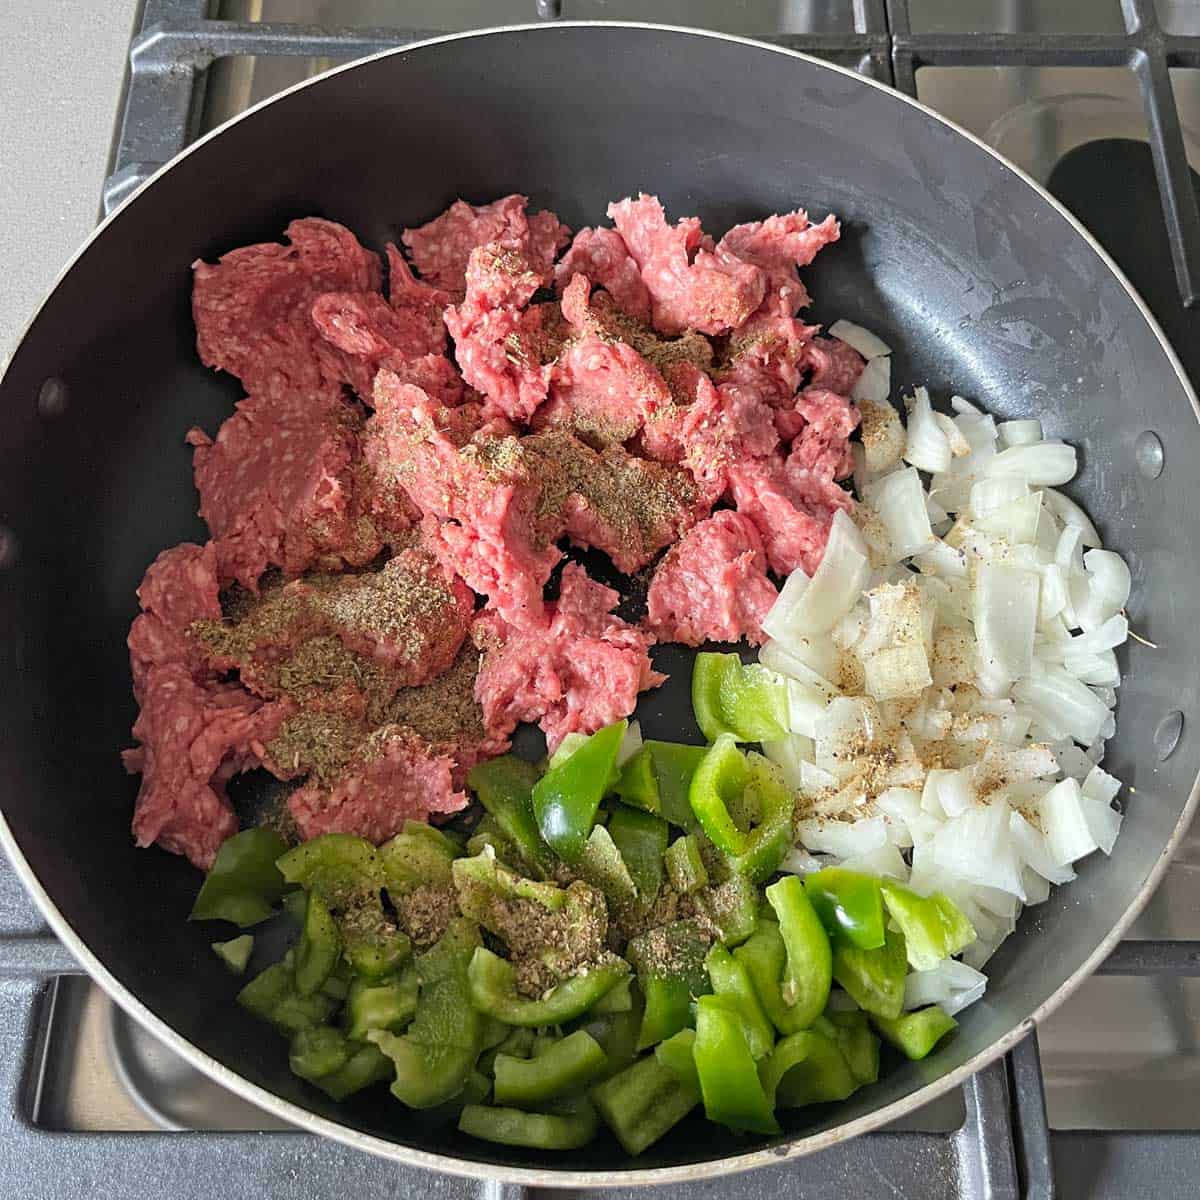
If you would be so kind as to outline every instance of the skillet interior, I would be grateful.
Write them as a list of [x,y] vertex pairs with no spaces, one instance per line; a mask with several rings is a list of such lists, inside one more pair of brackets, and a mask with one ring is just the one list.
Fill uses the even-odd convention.
[[[817,321],[846,315],[878,331],[896,348],[893,381],[976,397],[1000,418],[1040,415],[1049,433],[1079,445],[1083,470],[1072,490],[1134,570],[1131,621],[1160,651],[1131,644],[1110,768],[1136,789],[1114,858],[1085,862],[1078,882],[1033,912],[993,963],[988,997],[966,1014],[959,1036],[926,1063],[904,1065],[842,1107],[785,1113],[786,1140],[870,1113],[966,1062],[1030,1017],[1080,966],[1134,900],[1169,840],[1197,771],[1197,743],[1186,723],[1179,750],[1160,765],[1151,738],[1165,712],[1190,709],[1200,650],[1194,599],[1199,490],[1187,477],[1200,441],[1188,392],[1137,304],[1085,239],[1022,179],[975,144],[904,100],[815,62],[753,45],[680,31],[566,26],[510,31],[444,41],[372,61],[294,92],[241,120],[183,159],[118,215],[61,281],[16,354],[0,390],[6,424],[0,451],[0,517],[17,535],[20,560],[0,577],[3,811],[22,853],[66,920],[125,988],[191,1043],[246,1079],[301,1107],[403,1146],[499,1165],[601,1170],[696,1165],[753,1148],[694,1118],[632,1165],[607,1139],[561,1163],[427,1129],[383,1096],[334,1107],[288,1072],[283,1045],[232,1003],[234,986],[208,947],[213,932],[184,924],[198,877],[181,859],[132,849],[127,824],[137,782],[124,777],[117,757],[134,715],[123,642],[142,570],[161,547],[203,537],[182,433],[195,422],[213,431],[240,393],[234,380],[207,372],[193,355],[188,264],[247,242],[277,238],[290,218],[314,213],[344,222],[376,248],[461,195],[477,202],[523,190],[575,227],[601,220],[608,199],[655,190],[674,216],[699,212],[710,230],[801,205],[842,216],[843,239],[806,272]],[[691,736],[684,676],[642,706],[647,734]],[[1167,470],[1155,481],[1136,473],[1133,443],[1148,428],[1165,442]],[[51,375],[66,381],[70,408],[55,421],[38,417],[37,391]]]

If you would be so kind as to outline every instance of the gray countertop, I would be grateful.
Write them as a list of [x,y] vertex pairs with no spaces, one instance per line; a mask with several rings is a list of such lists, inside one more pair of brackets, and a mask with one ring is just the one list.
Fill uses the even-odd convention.
[[101,194],[138,0],[38,0],[0,0],[0,222],[0,259],[5,279],[0,291],[0,367],[6,361],[28,319],[59,272],[97,222]]

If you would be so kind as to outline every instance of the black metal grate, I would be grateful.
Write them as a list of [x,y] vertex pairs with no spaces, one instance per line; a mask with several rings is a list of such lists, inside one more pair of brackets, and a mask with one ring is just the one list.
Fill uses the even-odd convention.
[[[27,1063],[36,1058],[40,1000],[50,977],[78,970],[64,948],[40,925],[11,873],[0,871],[0,1073],[0,1089],[11,1098],[14,1119],[0,1142],[0,1171],[13,1193],[52,1198],[140,1194],[151,1162],[159,1189],[181,1200],[208,1198],[218,1186],[230,1200],[268,1195],[285,1199],[350,1193],[366,1199],[425,1191],[438,1196],[517,1200],[524,1189],[475,1184],[397,1167],[304,1134],[54,1134],[29,1122]],[[966,1121],[953,1133],[881,1131],[805,1159],[738,1179],[695,1185],[695,1193],[824,1198],[899,1196],[935,1200],[1012,1200],[1061,1196],[1131,1196],[1151,1191],[1161,1197],[1193,1196],[1200,1173],[1200,1133],[1052,1131],[1048,1125],[1036,1035],[1032,1034],[1005,1058],[980,1072],[962,1089]],[[1200,222],[1169,73],[1170,67],[1200,67],[1200,39],[1164,32],[1151,0],[1122,0],[1124,34],[913,33],[909,0],[855,0],[852,32],[770,36],[762,40],[812,53],[916,95],[916,73],[922,66],[1125,66],[1139,79],[1180,296],[1188,308],[1200,302]],[[131,46],[128,88],[103,203],[108,212],[197,136],[209,66],[219,58],[265,54],[350,59],[416,41],[430,34],[416,29],[339,29],[209,19],[208,0],[147,0]],[[1141,941],[1121,943],[1100,974],[1200,976],[1200,942]],[[551,21],[561,15],[560,0],[530,0],[530,17]]]

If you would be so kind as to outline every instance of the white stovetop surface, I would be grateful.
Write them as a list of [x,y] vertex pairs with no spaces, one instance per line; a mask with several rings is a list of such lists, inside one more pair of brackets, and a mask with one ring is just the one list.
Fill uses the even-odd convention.
[[96,223],[114,123],[123,83],[125,62],[138,2],[133,0],[0,0],[0,271],[0,367],[8,359],[27,320],[59,272]]

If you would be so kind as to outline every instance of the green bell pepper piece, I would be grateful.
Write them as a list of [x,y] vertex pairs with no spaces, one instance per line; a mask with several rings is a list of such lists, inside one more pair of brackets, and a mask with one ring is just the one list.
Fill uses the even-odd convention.
[[962,912],[945,894],[935,893],[925,898],[908,888],[892,882],[882,884],[882,895],[891,919],[904,935],[908,962],[914,971],[931,970],[943,959],[958,953],[976,940],[976,931]]
[[705,960],[705,966],[715,995],[728,997],[737,1007],[742,1017],[748,1045],[753,1058],[758,1061],[769,1052],[775,1042],[775,1029],[761,1004],[745,967],[722,944],[715,944],[709,950]]
[[346,1005],[346,1034],[354,1041],[365,1041],[370,1030],[379,1029],[394,1033],[400,1032],[415,1016],[418,1001],[419,981],[415,965],[410,964],[394,979],[373,982],[359,978],[350,984]]
[[607,828],[602,825],[596,825],[587,839],[581,856],[573,868],[582,878],[603,894],[611,910],[618,910],[638,904],[638,890],[628,867]]
[[380,981],[395,973],[412,955],[412,942],[405,933],[391,927],[390,922],[378,924],[374,929],[358,929],[352,915],[348,914],[339,925],[346,959],[355,974],[367,981]]
[[264,828],[255,828],[233,835],[222,844],[199,892],[188,920],[226,920],[245,928],[261,922],[273,914],[286,889],[285,879],[276,866],[276,861],[288,848],[277,832]]
[[354,1047],[352,1055],[340,1068],[320,1078],[310,1081],[339,1103],[350,1095],[376,1083],[384,1082],[394,1074],[394,1067],[390,1059],[373,1043]]
[[310,1082],[314,1082],[341,1069],[352,1058],[355,1048],[343,1033],[329,1026],[319,1026],[297,1032],[292,1039],[289,1051],[289,1065],[293,1073]]
[[460,1132],[498,1144],[544,1150],[571,1150],[585,1145],[593,1139],[599,1126],[594,1107],[586,1100],[579,1099],[561,1113],[529,1113],[518,1109],[470,1104],[463,1108],[458,1125]]
[[867,1014],[861,1011],[827,1011],[825,1016],[833,1027],[832,1033],[857,1083],[862,1085],[876,1082],[878,1078],[880,1051],[880,1042],[871,1030]]
[[568,892],[554,883],[524,878],[504,865],[492,854],[485,852],[472,857],[455,859],[451,875],[462,913],[503,938],[505,923],[500,909],[514,901],[527,901],[537,904],[550,913],[562,912],[568,904]]
[[258,1017],[269,1022],[282,1032],[289,1035],[324,1023],[338,1005],[335,999],[319,992],[313,995],[301,996],[297,990],[293,969],[288,962],[280,962],[269,966],[243,987],[237,998],[239,1004]]
[[592,1088],[590,1094],[592,1100],[626,1152],[631,1155],[638,1155],[663,1136],[692,1110],[701,1100],[700,1088],[681,1081],[672,1070],[658,1062],[654,1055],[647,1055],[604,1082]]
[[492,1048],[481,1053],[475,1068],[485,1075],[491,1077],[494,1072],[495,1059],[502,1054],[517,1058],[527,1059],[531,1057],[535,1038],[534,1032],[530,1029],[517,1028],[509,1031],[502,1042]]
[[297,888],[284,894],[281,903],[281,911],[299,927],[303,926],[304,921],[307,910],[307,893],[301,888]]
[[356,901],[365,893],[377,892],[384,882],[382,869],[376,848],[366,839],[343,833],[329,833],[302,843],[279,857],[275,863],[287,883],[298,884],[310,892],[316,892],[328,907],[335,909]]
[[378,857],[385,885],[390,892],[397,895],[405,895],[422,886],[450,886],[452,865],[461,852],[460,846],[443,832],[423,822],[409,820],[405,822],[401,831],[379,848]]
[[253,935],[243,934],[228,941],[211,943],[211,948],[221,959],[229,970],[236,975],[242,975],[245,971],[252,953],[255,939]]
[[760,890],[750,881],[740,876],[735,875],[726,881],[704,888],[693,897],[696,908],[718,929],[721,942],[731,948],[741,944],[753,935],[757,927],[761,898]]
[[532,793],[538,778],[538,770],[534,765],[511,755],[504,755],[478,764],[468,773],[468,784],[488,814],[515,849],[523,869],[540,878],[548,876],[553,870],[554,858],[546,844],[542,841],[533,812]]
[[638,1041],[638,1050],[645,1049],[673,1035],[690,1023],[692,1000],[710,988],[704,965],[709,939],[696,920],[683,920],[653,929],[632,939],[626,948],[626,956],[638,972],[638,984],[645,1000],[645,1009]]
[[295,977],[297,990],[302,997],[312,995],[320,989],[340,959],[342,946],[337,926],[328,908],[315,891],[309,893],[305,919],[295,957]]
[[793,1107],[844,1100],[860,1086],[837,1042],[814,1028],[793,1034],[781,1040],[763,1064],[762,1080],[775,1105],[782,1107]]
[[493,1092],[496,1104],[529,1108],[560,1097],[593,1081],[606,1066],[606,1057],[601,1046],[584,1030],[578,1030],[563,1038],[556,1040],[540,1054],[528,1059],[502,1054],[495,1059]]
[[[722,734],[709,750],[693,776],[689,796],[691,806],[705,833],[715,846],[727,855],[733,872],[760,883],[774,873],[791,843],[793,799],[774,765],[760,755],[744,756],[730,735]],[[734,810],[759,818],[752,828],[743,829],[735,818]]]
[[697,826],[688,798],[691,779],[706,752],[706,747],[651,740],[647,740],[623,767],[615,789],[616,796],[623,804],[660,816],[672,824],[690,830]]
[[668,827],[665,821],[650,814],[626,807],[618,807],[611,816],[606,827],[634,882],[639,898],[645,906],[650,906],[661,888],[668,839]]
[[466,918],[453,918],[439,942],[415,960],[420,986],[415,1017],[403,1037],[381,1030],[370,1031],[368,1037],[395,1063],[395,1077],[391,1086],[392,1093],[411,1108],[432,1108],[454,1098],[464,1088],[480,1050],[482,1022],[471,1002],[468,969],[472,954],[481,949],[478,927]]
[[699,1090],[700,1082],[694,1059],[695,1029],[685,1028],[656,1046],[654,1052],[657,1062],[671,1070],[682,1083]]
[[640,995],[634,995],[632,1007],[627,1011],[599,1016],[591,1015],[583,1028],[600,1044],[606,1055],[606,1064],[599,1078],[608,1078],[621,1072],[637,1058],[637,1041],[641,1026],[643,1006]]
[[762,1007],[779,1033],[788,1034],[800,1031],[804,1026],[800,1023],[804,1013],[784,1003],[781,988],[787,960],[786,950],[777,922],[763,918],[759,920],[752,936],[733,951],[734,958],[742,965],[750,979]]
[[[338,960],[329,974],[322,983],[320,989],[321,993],[339,1001],[344,1001],[348,995],[354,973],[344,958]],[[288,952],[293,955],[293,970],[295,968],[293,951]]]
[[708,874],[703,862],[695,835],[685,835],[676,839],[667,849],[664,856],[664,864],[671,887],[681,895],[692,895],[708,885]]
[[466,844],[466,855],[472,858],[483,852],[486,847],[490,847],[497,858],[504,862],[517,863],[521,861],[514,844],[501,830],[498,824],[490,814],[485,812],[480,818]]
[[786,954],[786,966],[779,986],[781,997],[799,1028],[807,1028],[825,1008],[831,988],[833,957],[829,939],[799,878],[789,874],[766,889],[766,897],[776,915]]
[[803,883],[805,890],[825,929],[833,940],[841,939],[864,949],[873,949],[884,945],[883,897],[879,879],[839,867],[828,867],[805,876]]
[[476,1010],[498,1018],[510,1025],[531,1028],[562,1024],[580,1016],[627,975],[630,965],[613,954],[581,973],[564,980],[538,1000],[521,996],[516,991],[514,970],[510,963],[483,947],[478,947],[470,961],[468,975],[470,1000]]
[[882,1037],[898,1049],[910,1059],[919,1060],[927,1056],[943,1038],[957,1028],[958,1023],[939,1006],[934,1005],[892,1018],[882,1017],[873,1013],[871,1020]]
[[631,981],[628,977],[621,981],[595,1002],[590,1011],[597,1016],[601,1016],[631,1011],[633,1006]]
[[907,970],[904,935],[895,930],[887,929],[883,947],[867,950],[842,941],[835,946],[833,956],[833,977],[865,1012],[888,1019],[899,1018],[902,1008]]
[[543,840],[568,864],[574,864],[580,859],[593,826],[600,801],[605,793],[627,725],[623,720],[596,732],[560,765],[550,768],[534,786],[532,792],[533,811]]
[[697,723],[710,743],[725,734],[741,741],[769,741],[783,737],[789,730],[787,684],[768,669],[758,664],[744,665],[737,654],[703,652],[696,655],[692,679],[692,702]]
[[735,1006],[726,1004],[724,997],[701,996],[697,1002],[696,1035],[693,1051],[707,1118],[734,1129],[765,1134],[779,1133],[780,1128],[773,1114],[773,1105],[762,1084]]

